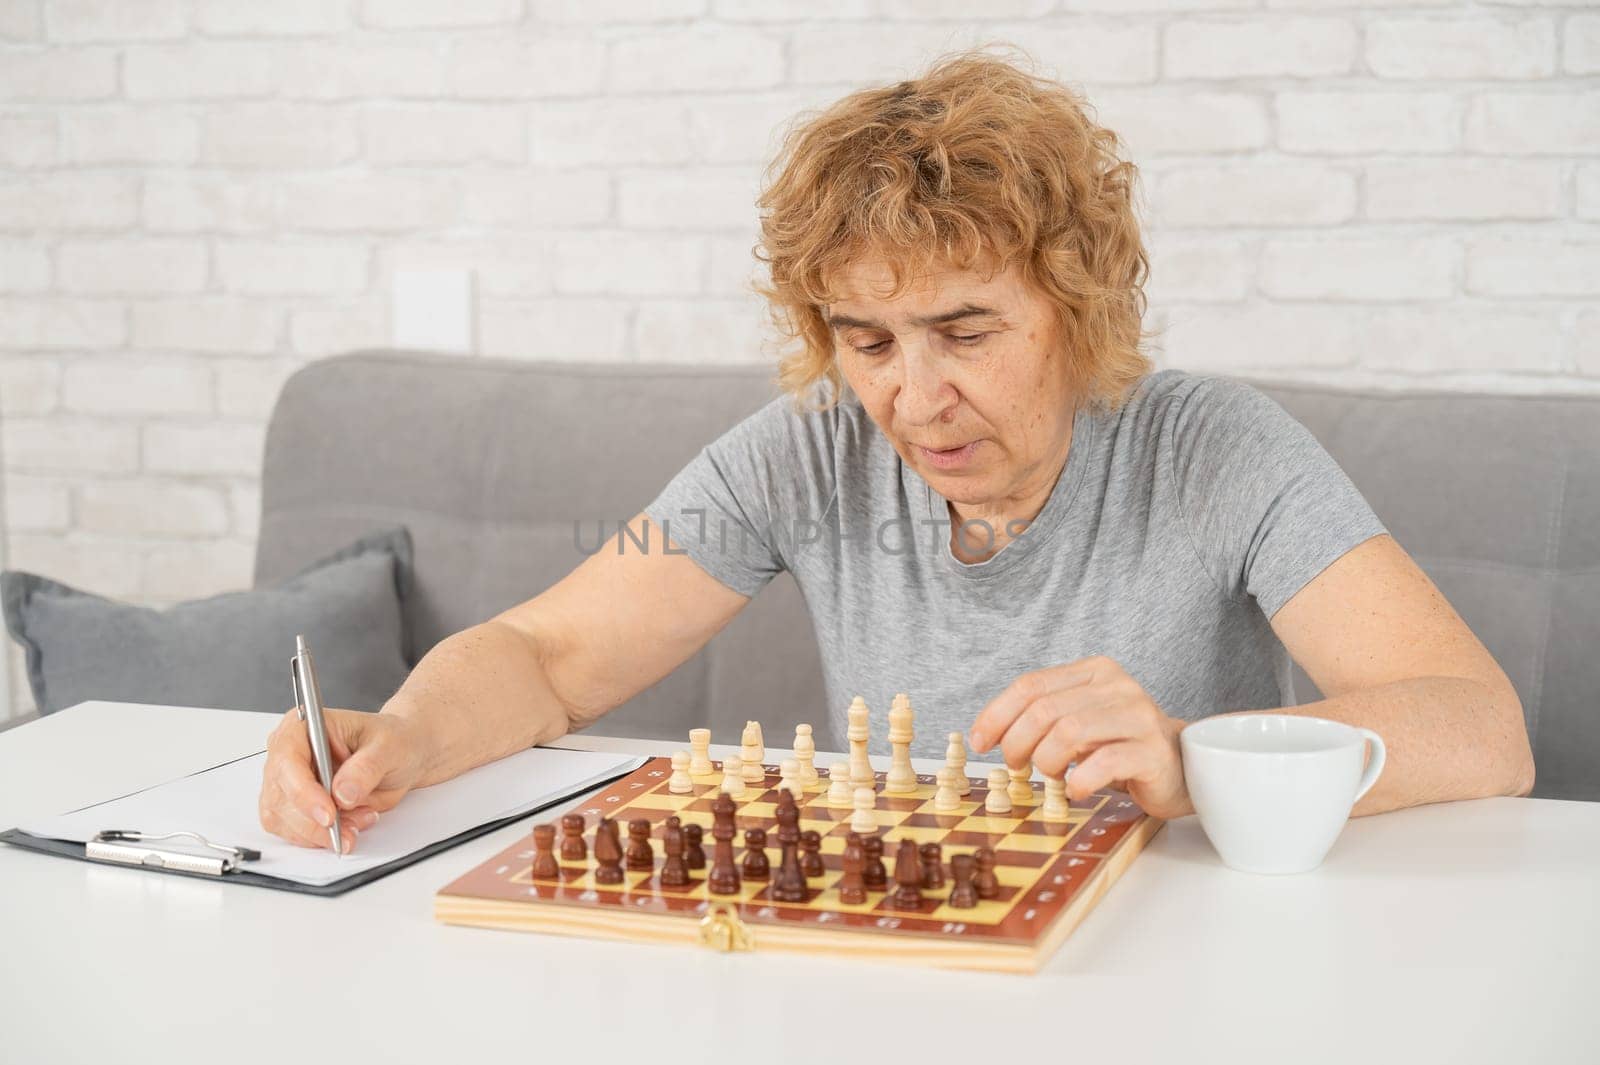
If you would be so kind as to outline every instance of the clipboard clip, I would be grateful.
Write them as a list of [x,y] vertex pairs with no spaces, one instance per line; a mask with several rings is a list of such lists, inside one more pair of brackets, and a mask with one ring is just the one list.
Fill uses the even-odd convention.
[[[101,830],[85,844],[85,856],[90,859],[115,863],[175,870],[217,876],[237,870],[241,862],[260,860],[260,852],[255,849],[212,843],[198,833],[183,831],[160,834],[148,834],[133,830]],[[202,855],[133,844],[155,842],[180,838],[189,839],[218,854]]]

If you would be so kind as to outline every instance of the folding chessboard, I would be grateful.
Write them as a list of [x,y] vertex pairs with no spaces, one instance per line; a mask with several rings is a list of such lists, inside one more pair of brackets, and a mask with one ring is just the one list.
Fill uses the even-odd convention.
[[[435,916],[447,923],[641,941],[699,943],[725,948],[833,953],[961,968],[1031,972],[1049,958],[1161,826],[1124,793],[1107,790],[1072,804],[1068,821],[1046,821],[1041,814],[1042,792],[1035,782],[1033,799],[1000,816],[985,813],[986,782],[976,779],[956,812],[934,812],[934,777],[919,775],[915,792],[886,795],[878,772],[876,820],[884,840],[890,892],[870,892],[865,904],[845,905],[836,890],[852,809],[827,802],[827,774],[800,799],[800,829],[820,832],[825,876],[809,880],[807,901],[783,904],[768,897],[770,882],[743,878],[738,895],[716,896],[707,892],[707,869],[692,870],[688,887],[660,886],[662,824],[669,815],[704,827],[707,858],[712,850],[711,810],[722,772],[695,776],[692,794],[670,793],[671,760],[657,757],[573,809],[584,814],[591,852],[587,861],[562,861],[558,878],[531,879],[532,837],[524,838],[444,888],[435,898]],[[625,837],[628,820],[650,820],[656,861],[653,871],[627,871],[621,884],[594,883],[593,829],[603,815],[616,820]],[[909,836],[918,843],[939,842],[947,875],[944,889],[928,889],[919,910],[891,909],[894,852],[899,841]],[[949,859],[982,846],[995,850],[999,896],[964,909],[949,907]],[[742,866],[744,829],[767,828],[770,866],[776,871],[781,855],[775,838],[778,768],[768,765],[763,784],[752,783],[738,806],[735,861]]]

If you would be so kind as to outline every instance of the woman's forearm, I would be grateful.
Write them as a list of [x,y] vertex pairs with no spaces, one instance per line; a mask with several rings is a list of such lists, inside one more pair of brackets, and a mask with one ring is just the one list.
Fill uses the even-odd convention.
[[1384,739],[1387,759],[1383,774],[1352,812],[1357,816],[1433,802],[1493,796],[1527,794],[1533,784],[1533,761],[1519,702],[1511,689],[1468,678],[1434,676],[1409,679],[1275,711],[1326,718],[1374,730]]
[[550,685],[543,663],[529,636],[500,621],[490,620],[452,635],[435,646],[424,656],[398,691],[383,706],[382,713],[405,717],[420,726],[427,747],[420,786],[436,783],[535,744],[550,742],[569,731],[568,713]]

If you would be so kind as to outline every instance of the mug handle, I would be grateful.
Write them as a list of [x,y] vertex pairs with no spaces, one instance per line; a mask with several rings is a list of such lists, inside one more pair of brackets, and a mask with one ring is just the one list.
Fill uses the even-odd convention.
[[1372,749],[1371,757],[1358,785],[1352,804],[1362,798],[1378,779],[1386,763],[1386,749],[1382,738],[1372,730],[1358,727],[1358,730],[1371,745]]

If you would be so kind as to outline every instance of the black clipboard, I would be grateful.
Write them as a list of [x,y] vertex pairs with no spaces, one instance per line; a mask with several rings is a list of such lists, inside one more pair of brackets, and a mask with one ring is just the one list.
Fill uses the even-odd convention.
[[621,779],[637,767],[640,761],[636,758],[618,770],[598,780],[561,792],[535,808],[478,825],[388,862],[323,885],[310,885],[240,869],[215,875],[178,869],[105,862],[89,858],[85,853],[85,844],[69,840],[35,836],[14,828],[0,832],[0,842],[41,853],[70,858],[107,868],[119,868],[194,878],[212,882],[233,883],[323,897],[338,896],[465,842],[528,818],[552,807]]

